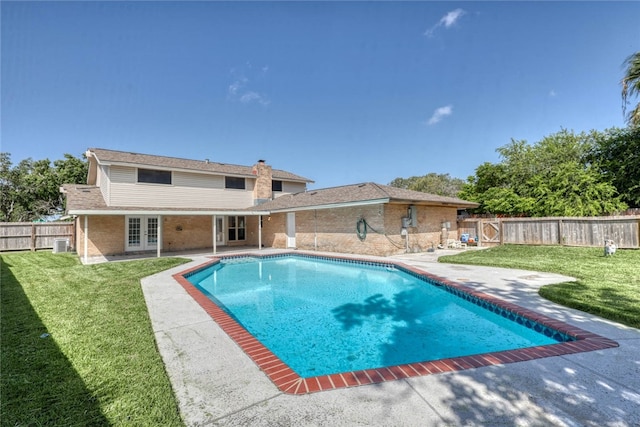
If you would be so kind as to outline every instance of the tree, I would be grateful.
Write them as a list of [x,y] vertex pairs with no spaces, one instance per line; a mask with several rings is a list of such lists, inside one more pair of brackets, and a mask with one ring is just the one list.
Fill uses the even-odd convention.
[[390,186],[433,194],[451,197],[456,197],[464,184],[464,180],[457,178],[453,178],[448,174],[442,174],[430,173],[423,176],[415,176],[408,178],[397,178],[389,183]]
[[596,164],[590,163],[588,154],[592,143],[593,134],[582,133],[577,135],[564,129],[547,137],[532,146],[525,141],[512,140],[511,143],[497,149],[502,161],[498,164],[485,163],[476,169],[476,175],[469,177],[459,196],[480,204],[476,212],[516,216],[589,216],[607,214],[625,209],[626,205],[617,193],[616,187],[601,174]]
[[88,166],[87,162],[65,153],[65,160],[56,160],[52,166],[48,159],[34,161],[30,158],[22,160],[17,166],[12,166],[9,153],[0,153],[0,194],[2,198],[0,202],[0,221],[29,221],[43,218],[60,213],[64,210],[64,199],[60,192],[60,185],[67,183],[82,183],[86,181]]
[[592,133],[593,142],[587,159],[598,169],[602,176],[616,188],[623,201],[633,207],[640,207],[640,126],[622,129],[618,128],[609,129],[602,133]]
[[628,57],[623,64],[626,66],[625,74],[621,82],[622,86],[623,114],[626,114],[627,123],[632,127],[636,127],[640,126],[640,102],[627,115],[626,110],[629,103],[629,98],[636,95],[640,95],[640,52],[636,52]]
[[14,180],[13,175],[12,165],[9,153],[2,152],[0,155],[0,208],[1,212],[0,221],[7,221],[12,215],[15,208],[15,200],[16,198],[14,193],[15,189],[13,184]]

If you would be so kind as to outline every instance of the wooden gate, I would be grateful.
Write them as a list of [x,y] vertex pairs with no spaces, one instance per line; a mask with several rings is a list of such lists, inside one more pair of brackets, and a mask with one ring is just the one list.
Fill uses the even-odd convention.
[[501,243],[501,230],[500,221],[495,220],[484,219],[480,221],[481,236],[478,237],[481,239],[481,245],[487,246],[496,245]]
[[499,219],[477,218],[468,218],[458,222],[458,232],[460,237],[463,234],[467,234],[476,241],[478,246],[494,246],[502,243],[501,223]]

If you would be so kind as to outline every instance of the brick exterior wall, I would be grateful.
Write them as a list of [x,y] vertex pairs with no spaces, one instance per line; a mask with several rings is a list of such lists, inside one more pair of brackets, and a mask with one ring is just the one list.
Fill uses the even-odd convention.
[[[398,205],[380,204],[366,206],[304,211],[296,211],[296,245],[298,249],[385,256],[407,252],[407,238],[409,252],[422,252],[439,245],[443,240],[442,223],[449,221],[452,227],[449,231],[450,238],[457,238],[456,224],[457,208],[417,206],[417,227],[409,227],[407,237],[401,235],[402,225],[402,217],[406,217],[409,205]],[[271,215],[271,221],[263,221],[263,243],[267,247],[286,248],[286,214]],[[357,221],[363,217],[369,226],[366,238],[361,241],[356,232]]]
[[[457,238],[457,209],[445,207],[417,206],[417,227],[410,227],[407,229],[409,242],[408,247],[410,252],[424,252],[431,248],[435,248],[440,244],[447,239],[447,232],[443,233],[442,226],[442,222],[449,222],[451,227],[448,233],[448,238]],[[407,216],[407,210],[410,205],[386,205],[386,222],[390,222],[387,229],[395,233],[400,234],[402,223],[401,218]]]
[[212,248],[213,240],[213,225],[211,216],[164,216],[162,220],[163,224],[162,234],[163,240],[162,251],[176,251],[198,249]]
[[[175,251],[212,248],[212,218],[208,216],[163,216],[162,221],[162,234],[163,240],[162,251]],[[88,251],[88,256],[104,256],[125,254],[125,216],[89,216]],[[80,216],[77,220],[76,227],[77,231],[76,250],[79,256],[84,257],[84,217]]]
[[[408,236],[402,236],[402,218],[407,216],[408,204],[378,204],[372,205],[296,212],[296,245],[298,249],[382,256],[412,252],[422,252],[436,247],[448,238],[457,238],[457,208],[417,206],[417,227],[408,227]],[[164,216],[162,220],[163,252],[200,249],[205,250],[212,249],[213,229],[212,216]],[[125,254],[125,216],[90,216],[89,221],[89,233],[88,256]],[[262,216],[262,245],[266,248],[287,248],[286,213]],[[227,242],[228,246],[243,246],[258,247],[258,216],[246,216],[246,232],[244,241]],[[79,216],[77,223],[77,253],[84,257],[84,218]],[[359,218],[364,218],[369,226],[365,240],[360,240],[356,232],[356,226]],[[442,229],[442,222],[449,222],[452,228],[448,231]]]
[[[88,216],[88,235],[87,256],[92,256],[122,254],[125,252],[125,216]],[[85,237],[84,220],[84,216],[79,216],[76,220],[77,233],[76,234],[76,251],[80,257],[84,257],[84,241]]]
[[286,248],[286,214],[279,213],[263,217],[263,226],[262,239],[265,247],[278,248]]

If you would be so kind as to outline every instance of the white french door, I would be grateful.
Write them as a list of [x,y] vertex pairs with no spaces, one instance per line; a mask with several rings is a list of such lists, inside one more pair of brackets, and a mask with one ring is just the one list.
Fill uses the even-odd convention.
[[125,251],[141,251],[157,249],[158,241],[158,216],[127,216],[125,219],[126,223],[125,240]]
[[296,248],[295,220],[295,214],[296,213],[292,212],[287,213],[286,222],[287,248]]
[[216,223],[216,245],[225,245],[226,243],[225,237],[224,220],[225,218],[221,216],[217,216],[215,219]]

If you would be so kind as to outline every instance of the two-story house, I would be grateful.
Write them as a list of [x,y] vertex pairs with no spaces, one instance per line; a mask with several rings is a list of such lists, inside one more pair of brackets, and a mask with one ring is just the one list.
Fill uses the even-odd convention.
[[456,198],[444,197],[371,183],[367,183],[307,191],[307,186],[312,180],[286,171],[274,169],[261,160],[252,166],[241,166],[201,160],[193,160],[100,149],[87,150],[89,166],[87,185],[66,184],[61,189],[67,198],[67,213],[76,217],[75,250],[85,261],[93,257],[152,251],[157,253],[190,250],[216,251],[218,247],[238,245],[256,247],[294,248],[379,255],[425,250],[435,247],[442,241],[444,233],[455,233],[457,210],[478,205]]

